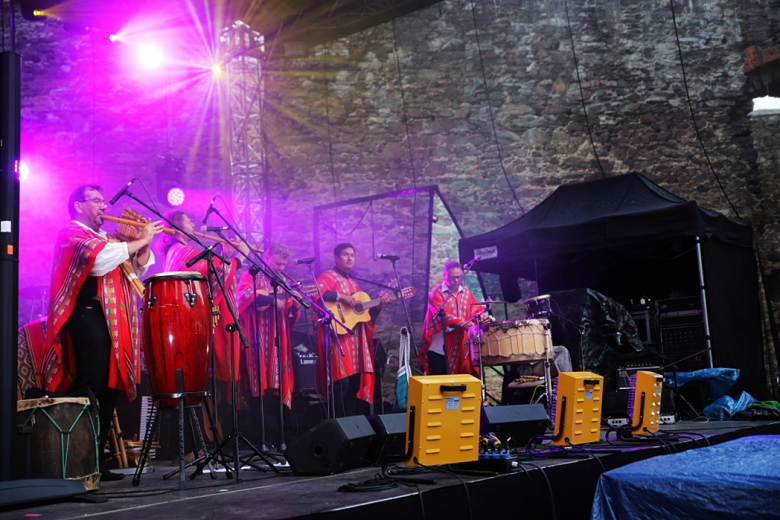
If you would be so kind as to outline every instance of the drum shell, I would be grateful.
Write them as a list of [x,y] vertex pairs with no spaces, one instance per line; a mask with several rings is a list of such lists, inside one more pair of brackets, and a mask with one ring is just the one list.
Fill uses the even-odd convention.
[[501,321],[483,325],[480,338],[476,344],[480,346],[483,366],[492,366],[496,365],[530,363],[544,360],[547,350],[552,356],[552,345],[548,319],[534,320]]
[[[98,416],[90,414],[88,398],[43,398],[17,401],[17,423],[31,425],[31,478],[63,478],[63,460],[65,467],[64,478],[71,480],[80,480],[88,490],[99,489],[98,446]],[[59,428],[64,432],[70,431],[70,435],[61,435]],[[67,458],[62,452],[67,449]]]
[[[211,313],[208,301],[205,277],[197,273],[161,273],[145,280],[143,315],[143,351],[146,365],[154,395],[177,393],[176,371],[181,368],[183,375],[183,391],[188,392],[203,392],[206,387],[212,338]],[[179,402],[175,399],[163,399],[160,406],[175,406]],[[203,398],[186,398],[186,404],[199,403]]]

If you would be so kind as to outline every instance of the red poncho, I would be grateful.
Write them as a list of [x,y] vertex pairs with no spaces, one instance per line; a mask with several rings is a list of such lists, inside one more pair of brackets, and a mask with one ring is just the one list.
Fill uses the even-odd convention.
[[[436,314],[439,308],[449,295],[449,291],[443,284],[434,288],[430,295],[422,333],[421,345],[419,349],[419,359],[425,372],[430,373],[426,354],[431,346],[431,342],[434,335],[459,322],[468,320],[484,308],[473,304],[476,300],[472,292],[464,286],[462,291],[452,296],[443,308],[445,314],[442,319]],[[444,332],[444,339],[448,374],[471,374],[478,377],[478,368],[473,365],[468,340],[467,331],[456,327],[453,331]]]
[[[70,340],[63,328],[73,309],[79,292],[93,266],[98,255],[108,242],[97,233],[76,224],[71,224],[60,231],[56,243],[47,322],[48,326],[44,348],[43,365],[48,371],[42,378],[50,388],[63,393],[70,389],[75,380],[76,370]],[[126,392],[130,400],[134,399],[140,360],[139,353],[139,316],[132,285],[119,266],[107,274],[98,278],[98,297],[104,312],[112,342],[112,354],[109,369],[108,386]]]
[[[246,352],[246,360],[252,394],[257,397],[268,388],[276,389],[279,385],[277,351],[274,341],[276,331],[273,304],[257,312],[258,341],[255,343],[255,320],[252,276],[247,270],[239,280],[238,289],[238,297],[241,323],[250,345]],[[281,355],[282,387],[283,403],[290,408],[292,403],[293,377],[290,331],[297,321],[300,314],[294,309],[293,298],[288,298],[283,308],[279,310]],[[263,276],[257,280],[257,294],[264,294],[259,291],[271,294],[273,290],[267,277]]]
[[[354,329],[355,335],[331,335],[331,350],[330,361],[332,380],[336,381],[359,373],[361,387],[356,397],[369,403],[373,403],[374,378],[373,355],[373,321],[358,323]],[[317,282],[323,294],[328,290],[343,294],[351,295],[361,290],[358,284],[351,278],[346,278],[333,269],[323,273],[318,277]],[[323,347],[324,349],[325,331],[323,326],[317,325],[317,354],[320,360],[318,367],[318,384],[324,393],[328,379],[325,368]],[[345,353],[342,357],[339,347],[339,343]],[[334,328],[339,326],[334,324]]]

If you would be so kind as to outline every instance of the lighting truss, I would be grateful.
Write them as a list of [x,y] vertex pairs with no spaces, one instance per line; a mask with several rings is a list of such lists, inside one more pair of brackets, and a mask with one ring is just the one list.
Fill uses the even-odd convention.
[[221,40],[228,48],[228,53],[236,56],[224,65],[227,84],[227,94],[230,117],[230,160],[233,204],[238,226],[252,243],[259,244],[267,237],[266,218],[268,201],[267,184],[267,163],[265,152],[262,115],[265,91],[262,58],[247,55],[239,50],[250,48],[263,48],[263,36],[238,20],[222,33]]

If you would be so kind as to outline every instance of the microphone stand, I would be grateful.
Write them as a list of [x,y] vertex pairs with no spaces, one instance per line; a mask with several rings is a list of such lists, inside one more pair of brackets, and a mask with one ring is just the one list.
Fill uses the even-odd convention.
[[406,304],[398,273],[396,266],[396,259],[391,259],[397,287],[394,291],[398,294],[403,306],[408,329],[409,336],[411,340],[411,343],[414,349],[415,357],[418,357],[418,348],[416,344],[414,331],[408,308]]
[[248,269],[252,279],[253,293],[254,295],[252,303],[254,311],[252,317],[255,352],[255,358],[257,365],[256,373],[259,377],[260,409],[261,437],[261,451],[265,453],[269,452],[266,444],[265,435],[265,419],[262,389],[263,377],[262,366],[264,359],[261,355],[261,349],[259,341],[259,325],[257,317],[258,312],[258,307],[256,298],[257,292],[257,276],[261,270],[255,263]]
[[[281,446],[282,451],[286,450],[286,445],[284,439],[284,429],[282,389],[281,344],[279,334],[280,326],[278,309],[277,305],[278,287],[282,287],[288,294],[306,308],[310,308],[308,304],[295,294],[280,274],[271,268],[247,241],[245,237],[226,219],[221,214],[217,208],[213,208],[212,212],[218,215],[225,224],[248,249],[255,261],[254,266],[257,270],[267,276],[272,287],[274,297],[273,306],[274,321],[276,329],[274,333],[274,343],[277,353],[277,372],[279,380],[279,418]],[[238,434],[253,451],[255,455],[259,456],[265,463],[271,465],[266,457],[255,448],[239,432]],[[235,319],[239,333],[241,333],[240,323]],[[223,234],[218,231],[218,235],[225,240]],[[252,261],[248,256],[241,253],[247,260]],[[256,291],[253,297],[256,303]],[[247,463],[254,458],[250,456]],[[277,467],[272,466],[277,473]],[[254,323],[257,323],[256,314]],[[245,343],[245,349],[249,345]],[[264,429],[264,420],[262,422]]]
[[327,403],[327,418],[335,418],[335,401],[332,372],[331,355],[332,350],[331,345],[331,339],[335,336],[341,356],[346,355],[336,332],[333,326],[334,321],[350,335],[355,335],[354,330],[350,329],[343,323],[338,320],[325,306],[322,292],[320,287],[314,274],[312,264],[307,264],[319,297],[319,301],[324,304],[319,305],[306,295],[319,315],[319,322],[324,329],[323,332],[322,358],[324,363],[323,370],[325,376]]
[[[193,479],[201,473],[206,465],[211,466],[212,460],[219,465],[218,456],[222,455],[222,463],[226,470],[226,478],[232,478],[224,453],[222,453],[220,444],[221,440],[216,420],[217,416],[216,399],[216,373],[215,342],[212,325],[211,357],[210,355],[212,374],[212,391],[211,395],[212,405],[209,407],[209,400],[204,398],[204,403],[209,420],[212,433],[216,448],[208,453],[193,462],[198,464],[195,473],[189,478]],[[217,275],[213,262],[214,255],[224,262],[228,261],[213,251],[216,244],[208,247],[203,244],[198,238],[187,232],[128,190],[125,190],[124,194],[135,201],[162,220],[200,246],[204,251],[197,256],[207,259],[208,269],[207,293],[210,309],[214,309],[214,297],[212,289],[211,277]]]

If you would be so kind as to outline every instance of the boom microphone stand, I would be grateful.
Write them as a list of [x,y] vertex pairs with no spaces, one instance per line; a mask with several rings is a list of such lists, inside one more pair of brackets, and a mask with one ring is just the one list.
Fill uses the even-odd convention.
[[394,292],[396,292],[401,300],[404,311],[408,329],[409,336],[411,340],[411,343],[414,349],[415,356],[418,356],[418,348],[416,344],[413,326],[408,308],[405,301],[396,265],[397,258],[393,256],[388,256],[383,259],[391,260],[397,286]]
[[318,294],[319,300],[323,305],[319,305],[312,301],[312,304],[319,315],[319,322],[324,329],[323,331],[324,339],[322,347],[323,370],[326,378],[327,413],[327,418],[335,418],[335,401],[331,362],[331,354],[332,350],[331,341],[333,337],[335,337],[339,348],[340,356],[346,355],[333,325],[334,321],[350,335],[355,335],[354,330],[350,329],[343,323],[338,320],[324,305],[324,301],[321,289],[314,274],[312,264],[309,262],[308,267]]
[[[212,207],[211,211],[219,216],[226,225],[236,236],[240,241],[246,245],[256,261],[255,265],[259,271],[269,278],[272,285],[281,286],[295,299],[303,306],[308,308],[308,304],[300,299],[280,276],[270,267],[247,241],[240,232],[233,227],[229,221],[222,216],[218,209]],[[250,464],[253,456],[257,456],[277,473],[280,471],[239,432],[235,431],[231,434],[235,436],[251,449],[254,454],[244,462],[258,469],[263,469]],[[231,303],[228,301],[230,309],[234,319],[234,322],[241,338],[244,348],[248,348],[248,344],[242,332],[241,327]],[[238,443],[237,440],[234,444],[234,450],[236,458],[236,467],[240,469],[241,463],[237,449]],[[281,414],[283,404],[280,404],[280,425],[283,420]],[[234,399],[233,405],[235,417],[235,411],[237,404]],[[274,287],[274,297],[277,295],[276,287]],[[223,446],[229,440],[230,436],[223,442]],[[218,230],[218,234],[224,239],[224,238]],[[276,303],[276,298],[274,298],[274,306]],[[281,392],[279,397],[281,403]],[[283,438],[283,427],[282,429],[282,440]],[[278,330],[276,334],[278,340]],[[236,428],[234,421],[234,431]],[[256,298],[256,294],[252,297]],[[237,480],[239,480],[237,473]]]

